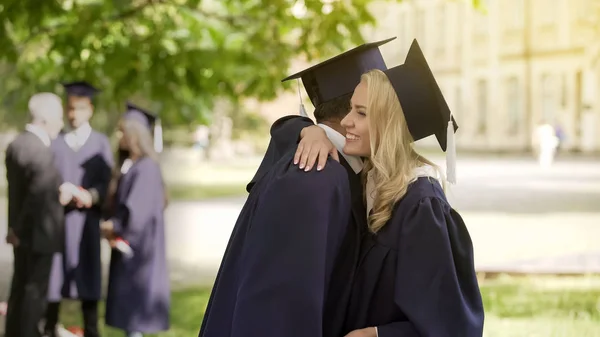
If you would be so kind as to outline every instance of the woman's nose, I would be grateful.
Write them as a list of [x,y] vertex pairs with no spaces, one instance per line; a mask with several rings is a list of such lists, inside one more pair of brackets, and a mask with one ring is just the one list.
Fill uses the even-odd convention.
[[341,123],[340,123],[342,127],[347,128],[351,126],[351,115],[350,117],[351,112],[350,111],[341,121]]

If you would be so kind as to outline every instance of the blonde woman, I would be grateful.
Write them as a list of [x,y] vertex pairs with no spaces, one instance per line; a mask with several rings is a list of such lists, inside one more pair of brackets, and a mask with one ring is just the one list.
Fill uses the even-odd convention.
[[[170,294],[169,271],[166,258],[164,210],[166,205],[165,190],[157,154],[153,146],[152,130],[156,122],[156,116],[150,112],[132,104],[127,104],[127,111],[121,119],[118,132],[120,156],[119,160],[120,168],[115,174],[109,190],[108,211],[110,218],[101,224],[102,232],[113,248],[111,255],[106,305],[105,324],[122,330],[127,337],[141,337],[146,333],[155,333],[168,330],[170,326]],[[119,249],[117,242],[125,243],[130,249]]]
[[[357,272],[352,279],[353,289],[345,324],[346,337],[482,337],[484,316],[482,301],[474,268],[472,242],[462,218],[449,204],[443,190],[443,178],[436,165],[415,152],[412,143],[416,140],[435,134],[442,148],[446,149],[446,131],[451,117],[449,109],[417,43],[413,41],[405,64],[385,71],[373,70],[364,74],[351,99],[352,109],[342,122],[346,132],[344,154],[365,157],[363,172],[369,231],[361,243],[361,255]],[[323,139],[319,132],[305,132],[303,141]]]

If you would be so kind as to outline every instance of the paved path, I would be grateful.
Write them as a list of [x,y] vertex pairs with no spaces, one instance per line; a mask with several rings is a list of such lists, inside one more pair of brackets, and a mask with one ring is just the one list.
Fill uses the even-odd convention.
[[[524,159],[487,159],[478,158],[459,160],[459,184],[451,187],[448,194],[453,204],[463,216],[469,228],[474,243],[477,269],[482,270],[496,271],[567,272],[600,272],[600,174],[600,162],[588,160],[558,162],[551,170],[541,171],[532,161]],[[175,283],[207,283],[213,278],[232,229],[245,197],[199,202],[175,202],[170,205],[166,213],[168,254],[171,265],[171,277]],[[0,300],[6,297],[12,253],[4,243],[0,243]],[[5,236],[5,216],[0,216],[0,238]],[[104,246],[104,256],[107,261],[109,252]],[[0,209],[7,209],[2,200]]]

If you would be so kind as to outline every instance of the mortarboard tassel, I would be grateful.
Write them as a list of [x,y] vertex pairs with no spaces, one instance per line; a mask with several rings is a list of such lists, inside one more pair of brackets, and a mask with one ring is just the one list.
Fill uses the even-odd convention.
[[308,117],[308,114],[307,114],[304,106],[302,100],[301,92],[300,87],[300,82],[299,78],[297,82],[298,84],[298,91],[300,102],[299,112],[300,116],[304,117]]
[[160,119],[155,120],[154,131],[154,148],[156,152],[161,153],[163,149],[163,141],[162,128]]
[[300,103],[300,112],[299,112],[301,116],[306,117],[308,117],[308,115],[305,110],[303,103]]
[[446,171],[447,181],[452,184],[456,184],[456,149],[455,138],[454,125],[453,120],[451,115],[448,123],[447,130],[447,137],[446,160],[447,169]]

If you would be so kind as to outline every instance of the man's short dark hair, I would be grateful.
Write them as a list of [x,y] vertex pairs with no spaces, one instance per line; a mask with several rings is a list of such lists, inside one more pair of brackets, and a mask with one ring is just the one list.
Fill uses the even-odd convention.
[[348,93],[350,94],[343,95],[319,105],[315,107],[314,115],[317,123],[325,122],[323,121],[337,122],[341,121],[348,113],[351,107],[350,100],[352,96],[352,93]]

